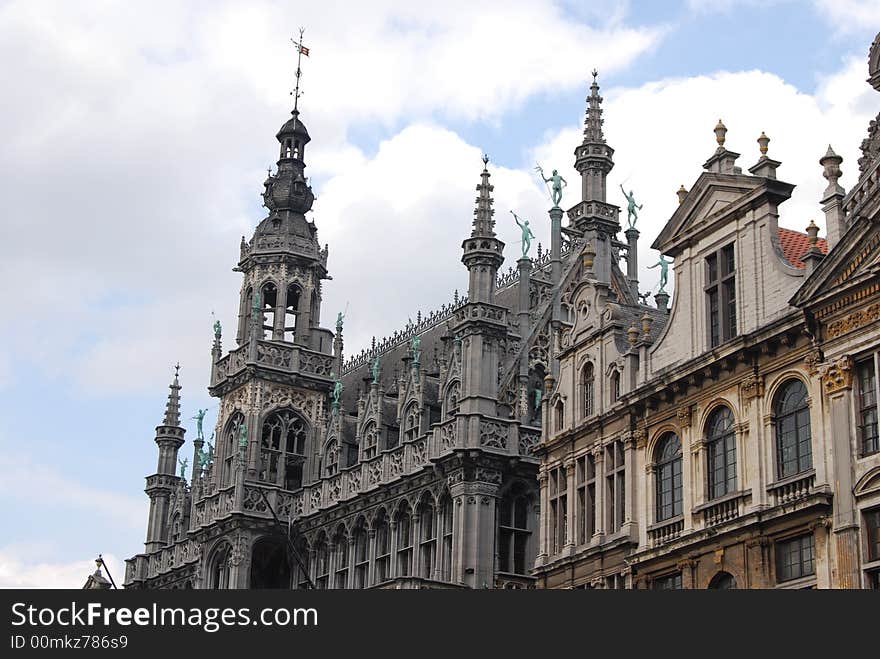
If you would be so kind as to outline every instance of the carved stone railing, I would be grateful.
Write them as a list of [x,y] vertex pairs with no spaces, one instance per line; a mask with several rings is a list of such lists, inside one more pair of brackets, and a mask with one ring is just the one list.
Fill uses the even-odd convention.
[[[325,377],[329,377],[333,368],[334,356],[309,350],[300,346],[287,343],[263,340],[258,340],[256,348],[256,364],[288,372],[312,374]],[[234,375],[245,368],[248,362],[248,355],[249,345],[243,345],[227,354],[216,362],[214,372],[214,384]]]
[[650,526],[647,531],[648,539],[652,547],[658,546],[676,539],[679,537],[684,527],[684,523],[682,515],[678,517]]
[[702,514],[703,522],[705,527],[715,526],[738,518],[741,514],[741,507],[746,493],[736,492],[720,499],[703,504],[694,508],[694,513]]
[[815,484],[815,471],[811,471],[781,480],[768,486],[767,490],[774,505],[782,505],[794,502],[807,497],[811,492]]
[[519,455],[526,456],[532,455],[533,451],[541,442],[541,428],[529,428],[520,426],[519,431],[519,445],[518,449]]

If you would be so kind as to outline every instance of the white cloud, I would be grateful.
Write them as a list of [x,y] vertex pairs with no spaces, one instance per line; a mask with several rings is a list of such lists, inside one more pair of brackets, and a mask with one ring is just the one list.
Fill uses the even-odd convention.
[[[2,547],[0,551],[0,588],[33,589],[44,588],[81,589],[90,575],[96,571],[95,557],[72,560],[68,562],[32,562],[10,547]],[[124,576],[123,563],[110,554],[102,556],[117,587],[121,586],[121,580]],[[107,578],[107,570],[102,570],[103,577]]]
[[[782,162],[777,177],[797,185],[791,199],[780,207],[780,224],[802,232],[811,218],[824,228],[824,217],[818,202],[827,182],[818,163],[830,142],[844,159],[842,184],[851,186],[857,178],[858,147],[869,122],[880,105],[880,98],[864,81],[864,61],[853,58],[836,74],[821,82],[816,95],[804,94],[774,75],[759,70],[652,82],[636,89],[605,89],[605,136],[615,150],[616,165],[609,178],[609,200],[624,205],[619,183],[635,191],[637,201],[644,204],[638,227],[641,233],[639,256],[643,291],[654,286],[658,278],[657,270],[645,270],[658,259],[648,248],[679,202],[675,193],[682,184],[689,189],[702,170],[702,164],[716,148],[713,128],[720,117],[728,128],[726,147],[742,154],[737,164],[745,171],[759,160],[757,138],[763,130],[771,138],[769,156]],[[578,177],[572,166],[571,148],[581,140],[581,127],[572,127],[562,131],[536,150],[536,157],[544,162],[564,164],[566,177]]]
[[865,30],[866,26],[873,26],[873,29],[880,29],[880,0],[814,0],[814,6],[831,24],[838,34],[844,35]]

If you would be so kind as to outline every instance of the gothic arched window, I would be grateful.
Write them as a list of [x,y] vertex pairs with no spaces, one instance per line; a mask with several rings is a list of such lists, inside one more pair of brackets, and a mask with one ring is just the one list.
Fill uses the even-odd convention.
[[241,433],[241,427],[244,423],[244,417],[242,413],[236,412],[227,423],[223,436],[223,450],[224,454],[223,469],[221,477],[221,486],[227,486],[233,484],[235,474],[236,460],[239,454],[239,444]]
[[334,439],[329,442],[325,452],[324,463],[325,472],[327,476],[331,476],[337,473],[338,469],[338,460],[339,454],[337,441]]
[[180,512],[177,512],[173,515],[171,523],[170,544],[174,544],[181,538],[182,528],[181,516]]
[[378,451],[378,438],[376,428],[376,424],[373,422],[369,422],[364,426],[363,435],[363,459],[368,460],[376,456]]
[[302,483],[302,466],[305,454],[305,443],[308,431],[308,427],[304,419],[292,409],[282,409],[274,412],[267,416],[262,425],[259,479],[267,482],[280,484],[282,463],[285,467],[283,476],[285,489],[298,489]]
[[674,433],[668,433],[660,440],[655,451],[656,473],[656,521],[658,522],[673,518],[681,514],[683,497],[682,486],[682,454],[680,440]]
[[275,317],[277,302],[277,287],[272,283],[267,283],[263,285],[261,293],[262,313],[261,323],[262,327],[262,338],[265,340],[272,340],[274,336]]
[[334,538],[335,554],[336,552],[334,566],[335,571],[334,588],[339,589],[346,589],[348,585],[349,551],[349,542],[348,535],[344,526],[339,526]]
[[730,573],[722,571],[718,573],[713,577],[708,586],[708,589],[737,589],[736,579]]
[[619,371],[615,370],[611,373],[610,382],[610,401],[612,404],[618,401],[620,394],[620,375]]
[[245,342],[250,338],[251,325],[251,319],[253,300],[253,287],[248,287],[245,293],[242,312],[241,314],[242,322],[241,331],[240,335]]
[[228,543],[223,542],[215,551],[209,563],[208,576],[208,587],[211,589],[226,589],[230,587],[229,581],[231,548]]
[[357,521],[352,531],[352,535],[354,547],[354,588],[358,589],[362,589],[366,588],[368,584],[367,580],[369,565],[368,536],[365,519],[361,516]]
[[419,505],[418,514],[420,525],[420,539],[421,577],[431,580],[436,566],[437,544],[437,533],[436,512],[432,496],[427,495]]
[[529,554],[529,547],[532,531],[529,517],[530,497],[527,489],[521,484],[517,484],[499,501],[498,542],[499,571],[517,574],[528,574],[532,558]]
[[736,447],[733,414],[728,407],[724,406],[715,410],[709,418],[706,427],[708,494],[710,499],[714,499],[736,491]]
[[447,388],[446,399],[446,412],[447,418],[453,418],[458,411],[459,407],[460,383],[456,381]]
[[564,427],[564,404],[561,399],[556,402],[554,409],[555,427],[555,431],[560,432]]
[[810,413],[807,399],[808,395],[805,385],[798,379],[793,379],[783,384],[776,396],[774,405],[777,457],[777,478],[785,478],[812,469]]
[[296,331],[297,316],[299,311],[299,306],[301,290],[297,284],[291,284],[287,286],[286,294],[285,309],[284,332],[283,340],[287,342],[294,342]]
[[441,547],[440,566],[442,577],[445,581],[452,581],[453,514],[454,509],[452,500],[448,493],[441,498],[440,505],[440,517],[439,521],[441,534]]
[[413,537],[412,518],[412,511],[408,503],[405,500],[398,510],[396,518],[397,574],[397,576],[410,576],[412,572]]
[[327,589],[329,586],[330,552],[326,536],[323,531],[315,546],[315,564],[316,574],[315,585],[316,589]]
[[416,403],[411,403],[407,408],[404,414],[404,441],[409,442],[414,440],[418,437],[419,431],[419,412]]
[[585,418],[593,415],[594,411],[594,392],[595,386],[594,367],[592,362],[587,362],[582,369],[581,373],[582,401],[582,416]]
[[381,583],[391,579],[391,540],[390,527],[385,509],[381,509],[377,514],[373,524],[373,528],[375,532],[375,583]]

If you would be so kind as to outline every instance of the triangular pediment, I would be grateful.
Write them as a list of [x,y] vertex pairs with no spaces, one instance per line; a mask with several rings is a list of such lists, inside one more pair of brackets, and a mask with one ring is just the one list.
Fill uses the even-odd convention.
[[652,249],[656,249],[667,255],[675,256],[682,244],[696,235],[708,230],[717,223],[727,221],[730,215],[748,209],[755,200],[768,192],[776,203],[788,198],[794,186],[774,179],[738,174],[720,174],[712,172],[703,172],[678,207],[652,244]]
[[791,304],[802,307],[813,305],[829,298],[839,296],[850,290],[874,284],[880,276],[880,226],[864,217],[860,217],[846,231],[839,241],[819,264],[792,298]]

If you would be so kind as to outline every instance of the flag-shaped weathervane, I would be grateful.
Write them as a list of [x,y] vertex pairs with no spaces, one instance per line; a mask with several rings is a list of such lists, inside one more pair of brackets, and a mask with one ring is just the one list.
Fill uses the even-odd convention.
[[292,37],[291,41],[297,49],[298,58],[297,59],[296,82],[295,90],[290,93],[295,96],[294,111],[296,111],[298,107],[298,99],[302,93],[300,90],[301,64],[301,59],[302,55],[309,56],[309,49],[302,44],[303,38],[304,28],[300,28],[299,33],[299,41],[295,41]]

